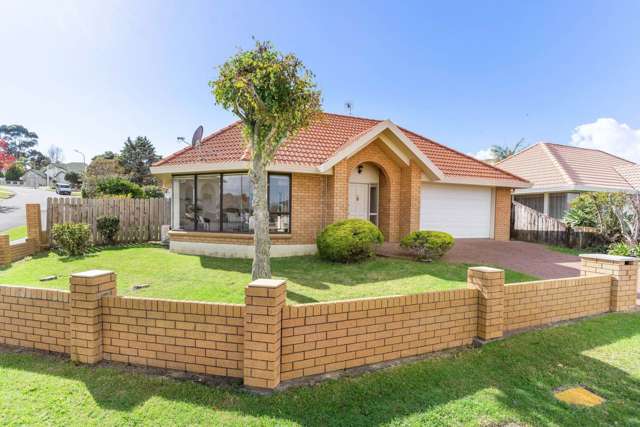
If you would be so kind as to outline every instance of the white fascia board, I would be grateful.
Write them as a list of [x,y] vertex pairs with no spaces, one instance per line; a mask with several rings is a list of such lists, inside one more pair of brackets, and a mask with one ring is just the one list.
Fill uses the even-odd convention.
[[[164,165],[154,166],[151,167],[151,173],[155,175],[160,174],[198,173],[207,172],[215,173],[220,172],[244,170],[248,170],[250,166],[250,161],[239,161],[235,162],[201,163]],[[331,171],[325,172],[320,172],[318,167],[301,165],[272,163],[267,169],[273,172],[305,173],[316,174],[331,174]]]
[[625,188],[603,187],[579,185],[563,185],[565,186],[543,187],[539,187],[514,190],[514,194],[538,194],[547,193],[570,192],[619,192],[634,193],[635,189]]
[[436,165],[423,153],[414,144],[398,127],[389,120],[386,120],[379,123],[352,141],[345,144],[346,145],[319,167],[320,172],[325,172],[329,170],[339,162],[354,155],[380,135],[385,130],[390,130],[433,175],[434,179],[441,179],[445,176]]
[[440,184],[449,184],[470,185],[494,187],[523,188],[531,187],[531,184],[516,180],[469,177],[445,176],[441,181],[432,181],[423,175],[421,181],[426,182]]

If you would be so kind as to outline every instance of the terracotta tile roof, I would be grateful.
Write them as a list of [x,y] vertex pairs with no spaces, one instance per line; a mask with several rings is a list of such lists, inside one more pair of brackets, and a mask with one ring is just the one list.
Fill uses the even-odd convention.
[[631,188],[630,183],[615,169],[622,166],[636,165],[634,163],[603,151],[550,143],[540,142],[496,164],[501,168],[517,174],[533,183],[533,188],[570,187],[597,187],[626,190]]
[[[275,157],[277,163],[311,166],[319,166],[333,156],[340,148],[382,121],[373,119],[327,113],[323,113],[319,119],[286,142],[278,151]],[[240,122],[236,122],[204,138],[198,146],[185,148],[157,162],[154,166],[220,162],[230,162],[248,160],[248,153],[244,146]],[[408,138],[446,175],[461,177],[470,177],[526,181],[517,176],[442,145],[413,132],[401,128]]]

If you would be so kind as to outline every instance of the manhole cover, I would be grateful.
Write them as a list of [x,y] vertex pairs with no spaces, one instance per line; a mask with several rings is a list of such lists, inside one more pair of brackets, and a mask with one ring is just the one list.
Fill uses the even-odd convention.
[[583,387],[580,386],[559,390],[554,393],[554,396],[559,400],[569,404],[591,407],[601,405],[604,401],[604,399]]

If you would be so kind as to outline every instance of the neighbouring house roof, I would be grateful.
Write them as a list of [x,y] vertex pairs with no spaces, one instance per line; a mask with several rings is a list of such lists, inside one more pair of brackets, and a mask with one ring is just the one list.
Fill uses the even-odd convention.
[[640,173],[639,166],[632,162],[600,150],[582,148],[544,142],[540,142],[521,151],[498,163],[497,166],[520,176],[532,182],[532,188],[517,191],[521,193],[533,193],[559,191],[632,191],[635,185],[630,182],[637,178],[636,184],[640,183]]
[[30,169],[25,172],[25,176],[27,174],[33,174],[37,175],[42,178],[46,178],[46,174],[42,171],[41,171],[34,169]]
[[74,171],[72,172],[80,173],[84,172],[85,168],[85,164],[81,162],[72,162],[68,163],[57,163],[51,164],[46,167],[49,169],[55,167],[56,167],[65,171],[69,172]]
[[[338,161],[370,142],[372,138],[389,131],[407,148],[409,153],[424,165],[424,170],[435,180],[463,182],[463,178],[483,180],[498,185],[502,183],[517,187],[526,187],[530,183],[518,176],[490,165],[403,128],[398,127],[389,120],[380,120],[326,113],[322,113],[319,119],[290,139],[286,141],[276,154],[274,161],[276,164],[289,165],[305,168],[305,171],[324,173]],[[152,172],[159,173],[172,170],[172,166],[183,166],[216,163],[235,163],[249,160],[249,154],[244,144],[241,123],[236,122],[204,138],[201,143],[194,147],[188,147],[166,157],[153,165]]]

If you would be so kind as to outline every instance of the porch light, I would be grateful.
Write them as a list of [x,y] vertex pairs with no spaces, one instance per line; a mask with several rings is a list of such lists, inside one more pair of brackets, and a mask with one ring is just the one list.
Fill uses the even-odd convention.
[[361,164],[357,166],[357,170],[358,174],[361,174],[363,169],[363,165]]

